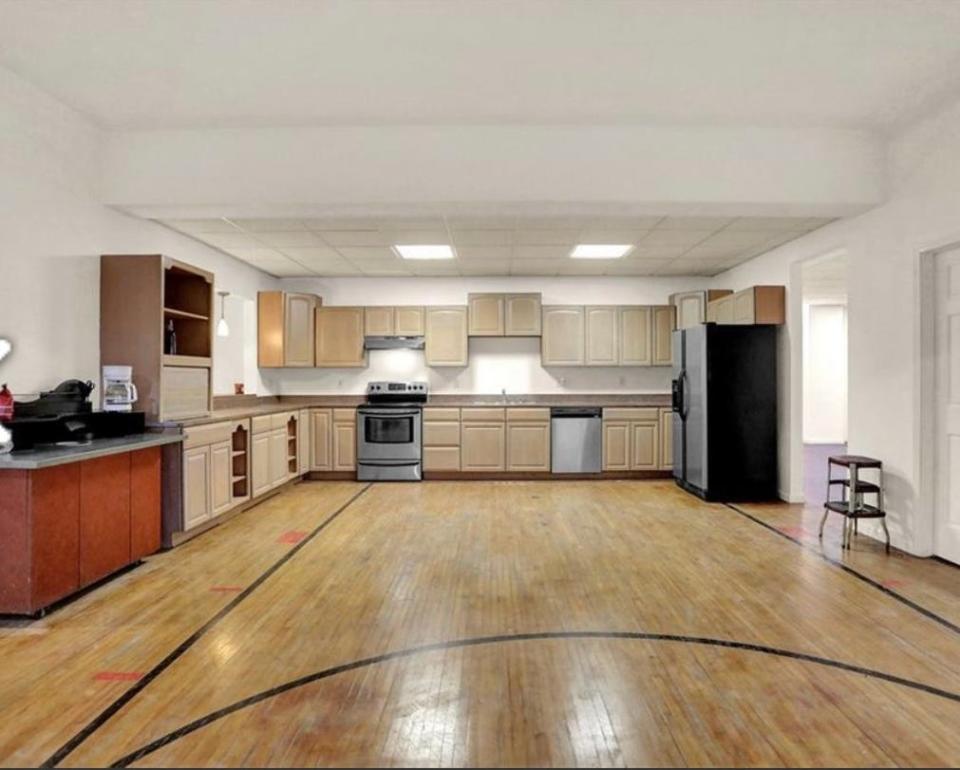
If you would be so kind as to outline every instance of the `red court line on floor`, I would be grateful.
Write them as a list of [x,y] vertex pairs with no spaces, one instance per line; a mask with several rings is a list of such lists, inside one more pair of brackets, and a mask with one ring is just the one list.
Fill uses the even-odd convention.
[[293,544],[299,543],[307,536],[308,532],[292,530],[284,533],[278,538],[278,543]]

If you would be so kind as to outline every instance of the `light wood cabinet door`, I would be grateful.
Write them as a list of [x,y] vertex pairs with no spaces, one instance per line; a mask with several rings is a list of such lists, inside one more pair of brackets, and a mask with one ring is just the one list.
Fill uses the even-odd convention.
[[395,333],[394,312],[394,308],[392,307],[366,307],[364,310],[364,327],[366,336],[393,336]]
[[283,367],[284,363],[284,301],[283,292],[279,291],[258,292],[257,305],[258,367],[263,368]]
[[656,470],[658,466],[660,450],[659,441],[659,420],[648,422],[630,422],[630,470]]
[[366,366],[366,354],[364,348],[364,309],[360,307],[318,307],[316,311],[316,366],[336,368],[362,367]]
[[189,530],[210,519],[212,514],[211,485],[211,454],[209,445],[186,449],[183,453],[183,504],[184,530]]
[[285,301],[284,334],[283,348],[284,352],[284,365],[288,367],[313,367],[315,352],[315,319],[316,299],[314,295],[289,293],[284,295]]
[[310,470],[310,466],[312,422],[310,418],[310,410],[306,409],[301,409],[298,414],[297,435],[297,469],[298,475],[302,475]]
[[653,311],[653,366],[664,366],[672,364],[672,337],[675,326],[675,307],[667,305],[668,306],[654,306]]
[[584,364],[585,354],[585,323],[583,306],[543,306],[542,317],[541,359],[542,366],[579,366]]
[[288,472],[288,436],[285,428],[280,428],[270,432],[270,456],[269,463],[271,483],[271,487],[279,486],[287,480]]
[[466,471],[503,471],[505,467],[505,422],[464,422],[461,426],[461,470]]
[[459,446],[445,446],[441,447],[423,447],[423,467],[424,471],[461,471],[461,465],[460,454],[461,450]]
[[415,306],[399,306],[394,309],[394,333],[398,336],[422,336],[424,333],[424,308]]
[[333,436],[333,471],[353,471],[356,467],[356,422],[335,422]]
[[713,301],[708,304],[708,321],[720,324],[732,324],[734,321],[734,295],[729,295],[720,299]]
[[619,336],[620,340],[619,361],[620,365],[629,366],[648,366],[653,364],[653,338],[652,308],[643,306],[625,306],[619,308]]
[[515,472],[549,472],[551,465],[550,421],[538,421],[536,422],[507,422],[507,470]]
[[585,353],[585,364],[589,366],[615,366],[619,364],[619,339],[618,308],[614,306],[589,306],[584,309],[586,346]]
[[676,307],[677,329],[683,329],[690,328],[704,323],[706,319],[706,293],[701,291],[685,292],[673,295],[671,303]]
[[332,413],[330,409],[312,409],[311,414],[311,470],[318,471],[327,471],[332,470]]
[[211,478],[211,500],[212,516],[217,516],[230,509],[232,502],[232,444],[228,442],[221,442],[210,446]]
[[673,413],[671,409],[661,409],[660,422],[660,449],[659,468],[662,470],[672,470],[673,466]]
[[527,293],[523,294],[507,294],[504,299],[504,332],[506,336],[541,336],[541,295],[537,293]]
[[425,361],[428,366],[439,367],[462,367],[468,364],[468,315],[466,306],[435,306],[426,308],[425,313]]
[[469,294],[468,299],[468,336],[504,336],[504,296],[500,294]]
[[625,471],[630,469],[630,423],[626,421],[604,421],[602,427],[603,432],[602,467],[603,471]]
[[253,435],[251,439],[251,484],[252,496],[256,497],[268,491],[271,487],[270,455],[271,433],[266,432]]
[[755,298],[753,289],[747,289],[733,295],[732,302],[733,306],[731,323],[737,325],[751,325],[755,323]]

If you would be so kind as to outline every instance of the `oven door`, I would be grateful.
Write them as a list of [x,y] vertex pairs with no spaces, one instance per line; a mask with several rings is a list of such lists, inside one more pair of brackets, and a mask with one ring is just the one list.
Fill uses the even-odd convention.
[[421,461],[422,410],[413,408],[393,408],[361,407],[358,411],[358,428],[357,457],[359,462],[382,461],[392,462],[403,461]]

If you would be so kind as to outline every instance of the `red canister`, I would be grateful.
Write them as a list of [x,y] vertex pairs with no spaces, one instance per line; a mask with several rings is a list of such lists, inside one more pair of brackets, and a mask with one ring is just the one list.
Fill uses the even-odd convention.
[[5,382],[0,389],[0,421],[7,422],[12,420],[14,416],[14,397],[8,388]]

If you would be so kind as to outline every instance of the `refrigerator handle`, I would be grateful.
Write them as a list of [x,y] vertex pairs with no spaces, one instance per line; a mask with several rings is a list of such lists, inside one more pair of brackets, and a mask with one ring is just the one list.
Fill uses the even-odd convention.
[[684,373],[681,369],[677,379],[672,380],[672,411],[676,413],[682,413],[682,408],[683,395],[682,388],[683,390],[682,380],[684,376]]
[[680,384],[679,391],[679,409],[678,411],[682,420],[686,421],[689,414],[689,410],[686,398],[687,385],[689,380],[686,368],[680,371],[679,380]]

